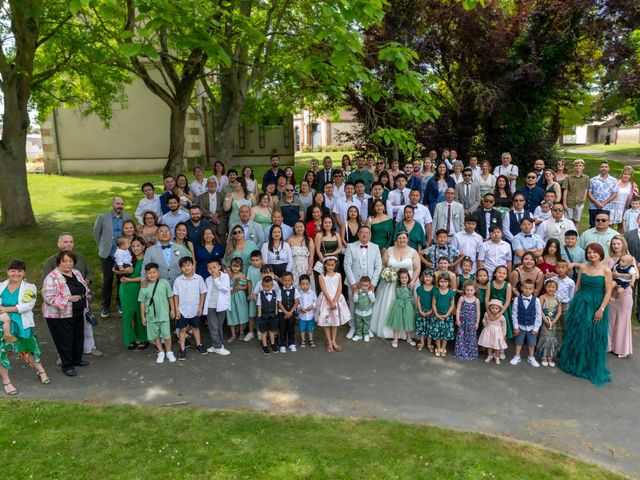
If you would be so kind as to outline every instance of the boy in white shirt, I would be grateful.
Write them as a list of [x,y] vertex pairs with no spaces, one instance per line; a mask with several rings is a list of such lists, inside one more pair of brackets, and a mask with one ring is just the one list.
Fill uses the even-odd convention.
[[522,294],[514,299],[512,305],[512,313],[513,333],[515,337],[515,354],[510,363],[512,365],[518,365],[521,361],[520,353],[523,345],[526,341],[528,348],[528,363],[533,367],[540,367],[534,355],[538,332],[542,324],[542,312],[540,300],[533,295],[535,285],[532,280],[527,279],[522,282]]
[[569,304],[575,293],[575,283],[573,279],[569,277],[570,266],[568,260],[562,259],[556,263],[556,270],[557,276],[552,278],[556,281],[558,287],[555,295],[560,298],[562,306],[562,312],[559,320],[558,321],[557,335],[559,343],[562,344],[562,339],[564,326],[565,314],[568,308]]
[[196,342],[196,352],[202,355],[207,355],[207,351],[202,344],[200,332],[200,318],[203,313],[204,306],[207,290],[205,283],[201,276],[195,273],[194,268],[194,260],[190,257],[184,257],[180,259],[179,264],[182,274],[174,281],[173,290],[176,309],[176,327],[179,331],[179,340],[180,348],[178,360],[182,361],[186,360],[186,353],[185,342],[187,327],[191,325],[193,334]]
[[130,243],[128,239],[124,237],[119,237],[116,241],[116,250],[114,254],[114,261],[117,270],[122,270],[126,268],[132,267],[133,263],[131,252],[129,250]]
[[316,345],[313,339],[313,334],[315,325],[314,320],[314,314],[317,302],[317,295],[311,288],[311,280],[309,275],[304,274],[299,277],[299,284],[300,288],[298,292],[299,297],[298,310],[298,325],[301,338],[300,348],[306,348],[305,337],[305,332],[308,337],[308,345],[314,349]]

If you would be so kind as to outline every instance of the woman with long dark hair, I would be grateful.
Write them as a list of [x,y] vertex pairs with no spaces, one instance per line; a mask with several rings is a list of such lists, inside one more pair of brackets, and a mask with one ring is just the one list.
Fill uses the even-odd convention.
[[278,225],[272,225],[269,231],[269,236],[268,241],[263,244],[261,250],[262,256],[264,263],[272,266],[275,278],[279,282],[281,276],[286,272],[290,272],[292,268],[293,263],[291,248],[283,239],[282,228]]
[[455,188],[455,181],[450,177],[445,163],[441,162],[436,167],[436,171],[434,175],[427,183],[424,198],[424,203],[429,209],[433,217],[437,203],[444,201],[444,194],[447,188]]

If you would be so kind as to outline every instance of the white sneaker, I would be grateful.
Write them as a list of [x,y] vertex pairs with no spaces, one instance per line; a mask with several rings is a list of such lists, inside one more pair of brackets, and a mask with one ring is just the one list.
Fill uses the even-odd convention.
[[514,355],[514,356],[510,361],[509,363],[514,366],[519,364],[520,362],[521,364],[521,359],[520,355]]
[[500,365],[501,363],[501,361],[499,357],[495,357],[495,364]]
[[547,367],[549,365],[547,361],[546,360],[542,360],[541,363],[541,364],[543,367]]
[[370,335],[365,335],[364,337],[364,341],[365,343],[369,343],[370,341]]
[[529,356],[527,360],[528,363],[533,367],[540,367],[540,365],[535,358],[536,357]]
[[548,363],[549,367],[556,367],[556,365],[554,361],[549,361]]
[[170,351],[166,353],[166,357],[169,362],[172,363],[176,362],[177,359],[172,351]]
[[292,352],[297,352],[297,348],[296,345],[293,344],[289,346],[289,350]]
[[506,355],[503,350],[499,355],[499,359],[501,360],[505,360],[506,359]]
[[207,349],[208,353],[212,353],[217,354],[223,356],[229,355],[231,352],[224,348],[224,346],[223,346],[219,348],[214,348],[213,346]]
[[485,363],[490,363],[493,358],[492,356],[487,356],[485,360]]
[[371,331],[369,331],[369,337],[371,338],[375,337],[375,334]]
[[250,332],[246,334],[244,338],[244,341],[247,342],[251,341],[254,337],[254,333],[252,332]]
[[163,352],[159,352],[157,355],[156,362],[157,364],[161,364],[164,363],[165,357],[165,353]]
[[352,338],[353,343],[354,342],[357,342],[363,339],[361,338],[363,337],[356,335],[355,334]]
[[286,353],[287,350],[286,347],[282,346],[279,349],[279,353],[283,354]]
[[[262,339],[262,332],[258,331],[257,333],[257,337],[258,341],[261,341]],[[246,337],[245,338],[246,340]]]
[[349,331],[346,336],[346,338],[352,340],[354,336],[356,331],[355,327],[351,327]]

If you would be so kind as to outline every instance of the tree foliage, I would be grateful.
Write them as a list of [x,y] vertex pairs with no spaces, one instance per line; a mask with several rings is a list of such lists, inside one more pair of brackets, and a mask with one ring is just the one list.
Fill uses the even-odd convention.
[[[363,134],[370,135],[383,122],[392,128],[409,128],[419,142],[427,146],[455,146],[464,154],[474,153],[495,159],[501,151],[510,150],[518,160],[528,161],[537,155],[553,156],[553,146],[562,128],[562,112],[588,91],[597,68],[602,45],[598,22],[601,13],[592,2],[585,0],[525,0],[518,2],[488,2],[468,12],[462,4],[453,4],[444,0],[391,0],[382,24],[366,32],[369,68],[385,86],[392,89],[395,83],[389,79],[389,66],[376,55],[376,46],[393,42],[418,53],[411,67],[421,78],[439,114],[435,120],[420,121],[408,126],[392,116],[397,101],[374,103],[369,99],[350,98],[366,128]],[[380,115],[370,115],[373,104]]]

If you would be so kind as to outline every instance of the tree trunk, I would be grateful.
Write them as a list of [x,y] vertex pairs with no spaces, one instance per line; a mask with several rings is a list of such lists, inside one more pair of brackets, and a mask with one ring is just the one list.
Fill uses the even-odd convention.
[[226,113],[226,118],[220,118],[219,122],[215,124],[215,135],[214,154],[215,160],[220,160],[226,165],[230,165],[233,158],[234,150],[234,143],[237,133],[241,111],[241,107],[236,107],[229,109]]
[[183,172],[184,168],[184,157],[185,131],[186,119],[188,108],[188,101],[184,103],[176,101],[175,107],[171,108],[170,123],[170,144],[167,162],[163,170],[163,176],[170,175],[175,177]]
[[26,130],[24,135],[8,138],[6,134],[3,134],[2,146],[0,148],[0,211],[2,218],[2,229],[26,227],[36,225],[28,188],[26,168]]

